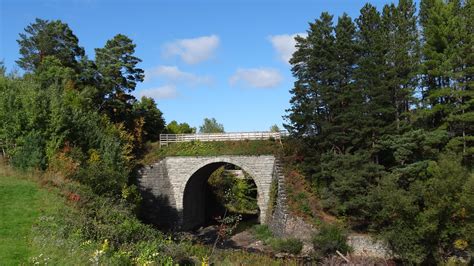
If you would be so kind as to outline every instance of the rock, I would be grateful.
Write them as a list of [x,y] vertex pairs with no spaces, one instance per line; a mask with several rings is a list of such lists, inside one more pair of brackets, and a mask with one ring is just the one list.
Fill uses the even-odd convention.
[[278,253],[274,255],[275,258],[279,258],[280,259],[288,257],[288,254],[286,253]]
[[368,235],[350,235],[347,240],[347,243],[353,250],[352,254],[358,256],[370,257],[386,259],[393,259],[394,257],[393,253],[384,242],[380,240],[376,240],[372,237]]
[[300,253],[302,257],[303,256],[310,256],[314,251],[313,245],[310,243],[303,243],[303,247]]

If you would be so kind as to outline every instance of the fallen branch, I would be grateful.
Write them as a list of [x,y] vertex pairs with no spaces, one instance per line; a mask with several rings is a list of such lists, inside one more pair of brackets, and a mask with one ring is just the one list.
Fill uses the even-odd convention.
[[345,257],[342,253],[337,250],[336,249],[336,253],[348,263],[350,263],[349,259]]

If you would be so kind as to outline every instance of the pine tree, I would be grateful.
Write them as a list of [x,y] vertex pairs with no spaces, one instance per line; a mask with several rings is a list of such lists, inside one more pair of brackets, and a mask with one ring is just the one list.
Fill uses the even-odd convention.
[[348,148],[356,148],[360,145],[361,139],[360,119],[362,116],[362,107],[363,101],[361,91],[355,86],[354,79],[354,72],[358,58],[357,55],[357,47],[355,39],[356,28],[352,20],[347,14],[344,14],[338,18],[338,22],[335,28],[334,56],[335,66],[335,81],[332,87],[333,92],[326,101],[329,103],[331,111],[331,119],[328,124],[327,129],[327,140],[332,145],[331,149],[336,152],[345,153]]
[[114,122],[121,122],[126,120],[130,114],[135,97],[128,93],[133,92],[138,82],[144,81],[144,71],[136,66],[142,61],[134,55],[136,45],[125,35],[119,34],[108,40],[104,48],[96,48],[96,57],[95,61],[97,68],[101,80],[99,90],[96,101],[100,103],[101,110],[105,111]]
[[399,133],[402,124],[408,125],[408,113],[410,106],[414,106],[415,100],[413,96],[418,85],[419,56],[420,56],[419,38],[417,30],[417,25],[416,8],[412,0],[400,0],[397,7],[393,4],[384,6],[382,19],[386,34],[386,42],[388,50],[386,56],[386,70],[385,77],[388,89],[392,98],[392,104],[395,111],[395,118],[396,128]]
[[[390,92],[386,75],[387,71],[386,56],[388,52],[388,46],[386,45],[387,35],[387,31],[384,27],[381,16],[374,6],[367,4],[361,9],[361,13],[356,22],[358,27],[357,38],[359,49],[359,58],[355,74],[356,84],[363,94],[364,100],[363,133],[364,139],[366,139],[365,148],[374,150],[377,143],[381,136],[394,130],[394,123],[396,119],[396,111],[393,102],[393,96]],[[379,156],[374,153],[373,158],[377,164],[379,161]]]
[[453,137],[449,145],[452,148],[472,157],[472,148],[474,140],[474,110],[472,78],[474,61],[473,40],[473,28],[472,1],[463,2],[456,0],[445,2],[438,0],[422,2],[422,21],[424,41],[423,55],[424,100],[429,128],[447,130]]
[[458,42],[454,53],[453,62],[454,72],[453,70],[454,90],[453,94],[455,101],[452,111],[447,118],[448,126],[449,130],[454,136],[451,142],[451,146],[458,146],[469,161],[474,161],[474,82],[473,80],[474,74],[474,5],[473,0],[464,2],[464,6],[459,6],[458,3],[453,3],[455,7],[455,11],[458,16]]
[[334,95],[332,88],[336,80],[336,75],[334,71],[336,66],[334,58],[335,54],[334,47],[334,40],[332,20],[333,17],[327,13],[322,13],[319,19],[310,24],[310,29],[306,38],[300,37],[296,38],[298,48],[290,62],[293,65],[292,72],[296,79],[294,88],[290,91],[293,95],[290,101],[292,107],[286,111],[290,113],[285,117],[289,123],[286,127],[293,135],[321,139],[326,132],[326,125],[332,119],[330,106],[328,100],[333,99]]
[[423,88],[424,86],[423,95],[424,105],[427,111],[428,125],[429,128],[437,128],[441,126],[445,126],[446,118],[451,111],[454,100],[452,96],[452,77],[450,73],[453,71],[453,64],[454,48],[457,37],[456,28],[459,26],[452,9],[454,5],[445,3],[441,0],[431,0],[427,1],[423,1],[420,20],[423,27]]
[[35,23],[32,23],[25,28],[25,33],[20,33],[20,39],[17,41],[20,47],[20,59],[16,61],[19,66],[25,70],[31,72],[36,70],[46,57],[53,56],[57,58],[64,67],[69,67],[79,72],[78,65],[78,61],[83,57],[85,53],[83,48],[78,45],[79,41],[67,24],[64,23],[59,20],[49,21],[48,20],[36,19]]

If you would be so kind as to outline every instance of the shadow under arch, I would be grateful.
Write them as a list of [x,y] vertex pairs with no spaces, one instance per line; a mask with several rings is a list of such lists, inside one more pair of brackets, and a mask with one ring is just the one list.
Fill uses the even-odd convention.
[[182,230],[190,230],[206,223],[207,213],[206,214],[207,202],[206,192],[207,188],[207,181],[211,175],[213,173],[222,166],[231,165],[238,167],[250,175],[257,188],[257,204],[259,208],[259,221],[261,220],[262,198],[260,185],[255,176],[243,167],[230,161],[221,161],[217,162],[211,162],[202,166],[192,174],[186,183],[184,190],[183,200],[182,223]]

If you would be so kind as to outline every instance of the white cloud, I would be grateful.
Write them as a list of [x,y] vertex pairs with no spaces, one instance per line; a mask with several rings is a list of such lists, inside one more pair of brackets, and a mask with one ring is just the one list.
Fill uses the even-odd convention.
[[283,79],[281,75],[278,70],[269,68],[251,68],[247,69],[238,69],[235,74],[231,76],[230,81],[229,79],[231,85],[235,85],[241,83],[247,86],[258,88],[271,88],[277,86],[281,83]]
[[277,53],[280,60],[288,64],[293,54],[296,50],[296,42],[294,38],[298,35],[303,36],[301,37],[308,35],[305,33],[297,33],[295,34],[289,34],[275,35],[269,36],[269,39]]
[[177,83],[183,82],[192,85],[198,85],[205,84],[209,85],[212,81],[211,77],[205,76],[200,76],[190,73],[182,71],[176,66],[159,66],[155,68],[147,71],[145,76],[148,81],[156,77],[160,77],[172,82]]
[[180,56],[183,61],[189,64],[196,64],[207,60],[213,56],[220,43],[220,38],[216,35],[209,35],[195,38],[187,39],[182,39],[169,43],[164,46],[164,55],[168,57],[171,56]]
[[156,99],[172,99],[178,97],[178,93],[175,86],[169,85],[165,85],[165,86],[154,88],[142,90],[139,93],[140,98],[144,96],[150,97]]

